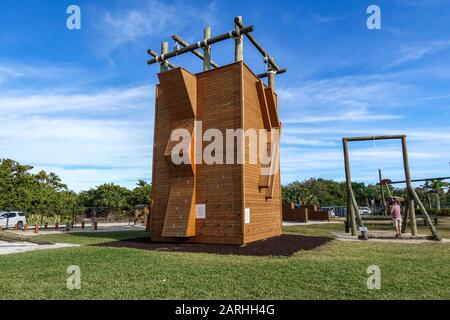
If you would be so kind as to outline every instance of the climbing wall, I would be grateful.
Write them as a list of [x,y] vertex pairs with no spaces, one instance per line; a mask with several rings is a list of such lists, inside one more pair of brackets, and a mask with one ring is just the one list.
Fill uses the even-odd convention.
[[[225,139],[227,130],[242,129],[247,118],[252,120],[247,125],[256,129],[268,127],[279,127],[278,117],[274,118],[276,103],[276,95],[265,86],[242,62],[239,62],[194,75],[180,68],[167,71],[159,74],[160,83],[156,91],[155,123],[153,152],[152,211],[148,228],[154,241],[185,241],[189,242],[241,244],[281,234],[281,204],[279,200],[279,167],[275,168],[275,178],[260,177],[260,166],[250,167],[237,162],[237,153],[246,154],[246,145],[243,140],[237,137],[230,141]],[[195,134],[189,142],[189,150],[186,157],[190,159],[190,164],[175,165],[170,154],[179,141],[170,141],[171,132],[179,128],[185,129],[190,133],[197,131],[203,134],[209,129],[216,129],[223,133],[225,152],[235,153],[235,163],[226,165],[226,154],[223,163],[208,164],[203,161],[196,162],[211,141],[195,141]],[[265,106],[261,105],[258,98],[257,84],[265,99]],[[266,179],[265,185],[260,187],[260,180]],[[267,121],[263,123],[263,113]]]
[[193,75],[181,69],[176,69],[170,72],[159,73],[160,86],[162,90],[160,97],[162,104],[166,106],[170,114],[170,126],[171,130],[170,135],[176,130],[184,128],[191,137],[189,142],[188,151],[186,155],[178,153],[181,158],[185,158],[188,160],[180,164],[175,164],[172,159],[172,155],[175,145],[179,142],[172,139],[167,139],[164,154],[165,161],[167,165],[170,180],[169,185],[169,196],[165,214],[162,232],[162,236],[167,237],[191,237],[195,235],[195,189],[196,185],[195,174],[195,162],[194,131],[197,95],[196,88],[196,77]]

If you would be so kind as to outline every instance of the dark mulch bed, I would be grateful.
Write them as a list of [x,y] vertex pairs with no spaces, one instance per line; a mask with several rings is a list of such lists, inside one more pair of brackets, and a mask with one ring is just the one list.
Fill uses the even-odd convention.
[[285,234],[278,237],[262,240],[242,246],[222,244],[204,244],[182,243],[171,243],[151,242],[150,238],[136,238],[97,244],[94,246],[135,248],[145,250],[176,252],[207,253],[226,255],[264,256],[290,256],[300,250],[312,250],[321,246],[332,240],[332,238],[324,237],[313,237],[298,235]]

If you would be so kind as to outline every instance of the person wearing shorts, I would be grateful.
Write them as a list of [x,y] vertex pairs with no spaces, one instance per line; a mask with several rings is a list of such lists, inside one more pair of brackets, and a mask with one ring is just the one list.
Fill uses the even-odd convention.
[[392,200],[390,203],[390,212],[396,231],[396,237],[402,236],[401,235],[402,219],[401,215],[401,211],[399,202],[397,201]]

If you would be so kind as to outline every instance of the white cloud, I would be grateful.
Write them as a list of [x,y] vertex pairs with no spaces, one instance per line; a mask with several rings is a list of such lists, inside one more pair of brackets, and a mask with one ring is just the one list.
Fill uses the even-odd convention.
[[11,158],[20,162],[35,166],[36,170],[41,169],[56,172],[70,188],[78,191],[106,182],[113,182],[132,187],[138,179],[150,180],[151,170],[152,132],[154,87],[147,85],[98,87],[98,84],[92,87],[75,82],[67,83],[66,79],[71,70],[54,66],[44,66],[31,68],[31,76],[41,79],[45,77],[51,78],[57,85],[39,81],[40,87],[28,83],[27,66],[18,64],[0,64],[0,74],[7,75],[9,84],[13,79],[19,79],[20,89],[14,89],[3,86],[0,90],[0,116],[2,120],[0,132],[0,158]]
[[146,85],[131,87],[116,87],[98,90],[94,92],[72,93],[73,88],[42,89],[37,92],[33,90],[25,90],[2,92],[0,99],[0,114],[7,115],[13,114],[17,115],[22,114],[40,114],[56,112],[65,112],[86,110],[91,111],[121,111],[141,107],[149,104],[153,96],[153,91],[151,87]]
[[282,143],[284,144],[295,145],[316,146],[330,146],[335,145],[335,142],[331,141],[322,140],[314,139],[306,139],[293,135],[289,135],[283,134],[282,137]]
[[401,115],[393,114],[387,114],[379,113],[381,114],[372,113],[365,111],[349,111],[338,114],[318,115],[313,116],[305,114],[301,114],[296,118],[290,118],[283,120],[283,124],[294,124],[309,123],[328,122],[347,121],[345,122],[354,121],[371,121],[390,120],[399,119],[403,117]]
[[[33,117],[19,119],[13,117],[4,119],[0,133],[1,157],[10,158],[48,170],[64,173],[64,181],[72,188],[79,190],[89,182],[93,185],[111,181],[121,183],[124,178],[123,172],[135,172],[129,179],[141,175],[135,179],[150,177],[150,167],[152,136],[151,123],[125,120],[54,119],[43,117]],[[81,172],[84,176],[78,176]],[[80,179],[84,179],[81,185]]]
[[401,119],[402,115],[398,111],[388,112],[396,108],[403,96],[407,96],[410,90],[409,86],[395,79],[393,75],[350,76],[318,80],[311,80],[300,86],[281,87],[278,92],[281,108],[280,115],[281,119],[285,124],[330,122],[343,121],[361,122]]
[[198,8],[186,2],[178,2],[174,4],[170,4],[166,2],[153,0],[139,2],[139,5],[131,9],[120,9],[113,12],[107,11],[100,11],[99,29],[101,36],[102,45],[98,47],[101,52],[107,55],[110,52],[123,45],[137,43],[148,37],[160,37],[163,33],[168,37],[171,35],[166,32],[177,32],[192,23],[196,25],[198,21],[213,24],[215,23],[216,1],[211,1],[207,7]]
[[72,65],[68,64],[68,65],[57,66],[49,65],[40,65],[38,66],[30,64],[22,64],[7,62],[0,62],[0,82],[4,85],[8,82],[16,80],[28,80],[32,79],[34,80],[39,79],[40,81],[47,80],[66,78],[73,78],[73,75],[77,75],[81,72],[80,68],[76,68]]
[[450,40],[438,40],[422,43],[408,44],[403,47],[396,52],[396,58],[392,62],[388,64],[388,68],[389,67],[397,66],[406,63],[412,62],[446,49],[450,47]]
[[417,127],[411,126],[395,129],[383,126],[371,127],[366,126],[363,124],[358,127],[352,126],[346,126],[340,123],[332,126],[310,127],[295,127],[285,126],[283,129],[283,134],[309,136],[307,135],[321,136],[322,140],[324,136],[332,136],[339,141],[344,136],[355,135],[368,136],[372,136],[381,134],[386,135],[398,135],[405,134],[409,138],[415,141],[441,141],[450,143],[450,127],[442,127],[436,126],[425,131],[422,127]]

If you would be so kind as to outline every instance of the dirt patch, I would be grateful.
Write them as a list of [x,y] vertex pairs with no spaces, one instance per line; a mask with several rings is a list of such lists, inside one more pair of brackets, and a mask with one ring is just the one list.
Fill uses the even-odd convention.
[[133,248],[145,250],[179,252],[204,253],[208,253],[224,255],[264,256],[290,256],[300,250],[313,250],[333,240],[333,238],[323,237],[314,237],[286,234],[281,236],[255,242],[243,246],[222,244],[203,244],[181,243],[171,243],[151,242],[150,237],[129,239],[97,244],[96,246],[128,248]]

